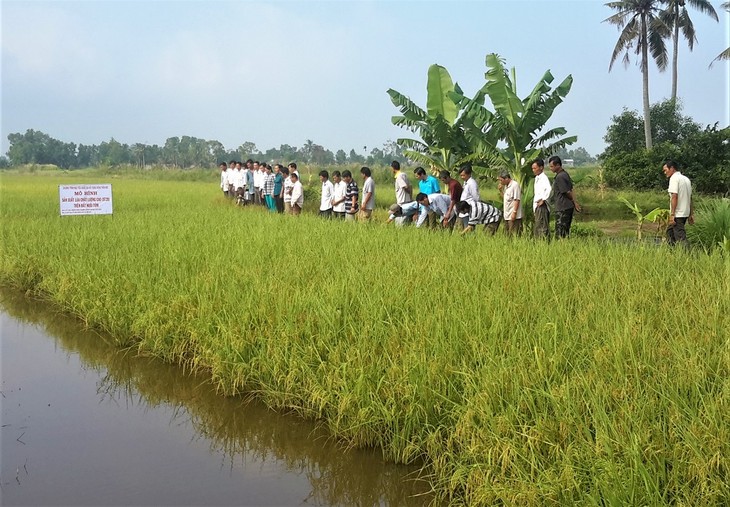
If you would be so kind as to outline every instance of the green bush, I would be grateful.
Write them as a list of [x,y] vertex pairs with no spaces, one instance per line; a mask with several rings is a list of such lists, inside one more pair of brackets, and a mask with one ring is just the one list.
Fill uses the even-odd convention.
[[665,143],[656,145],[652,150],[640,149],[608,157],[604,162],[607,184],[615,188],[631,188],[637,190],[666,189],[667,183],[661,169],[666,159],[672,159],[679,163],[680,171],[691,179],[695,191],[705,193],[727,195],[730,191],[730,128],[718,129],[716,125],[707,127],[704,131],[692,134],[680,145]]
[[688,227],[687,232],[691,243],[699,245],[706,250],[710,251],[719,246],[725,248],[721,245],[727,245],[730,238],[730,199],[717,199],[709,202],[699,208],[695,215],[695,223],[693,227]]

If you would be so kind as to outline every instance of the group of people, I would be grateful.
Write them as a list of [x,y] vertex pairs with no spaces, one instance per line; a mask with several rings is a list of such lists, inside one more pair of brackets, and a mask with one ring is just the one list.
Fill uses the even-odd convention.
[[220,185],[224,196],[235,200],[239,206],[256,205],[264,206],[272,212],[300,214],[303,206],[304,193],[295,162],[286,167],[278,163],[273,166],[249,159],[245,162],[231,160],[228,164],[224,162],[219,164],[221,171]]
[[[503,200],[502,210],[481,200],[477,183],[468,164],[460,168],[459,176],[463,184],[451,177],[449,170],[440,171],[438,180],[419,166],[413,171],[418,183],[418,191],[413,198],[414,189],[398,161],[393,161],[390,166],[393,173],[396,201],[389,209],[388,223],[394,222],[398,227],[413,223],[416,227],[439,226],[453,230],[457,223],[461,223],[461,235],[472,231],[479,225],[483,225],[486,232],[494,235],[502,221],[507,235],[521,235],[523,228],[523,191],[519,183],[505,170],[498,175],[498,189]],[[273,166],[248,159],[245,163],[232,160],[229,164],[221,163],[221,189],[226,196],[245,206],[251,204],[264,206],[273,212],[299,215],[303,207],[304,191],[295,162],[285,167],[279,163]],[[534,219],[533,230],[534,238],[550,239],[550,214],[555,214],[554,234],[557,239],[569,236],[574,213],[581,211],[570,176],[563,168],[560,157],[554,155],[548,159],[548,167],[555,175],[552,185],[545,172],[545,161],[539,157],[530,164],[535,178],[532,205]],[[319,216],[347,220],[370,220],[375,206],[375,184],[369,167],[362,167],[360,173],[363,183],[361,192],[350,170],[329,172],[323,169],[319,174],[321,186]],[[662,167],[669,180],[670,216],[667,234],[669,243],[686,242],[685,222],[693,223],[690,180],[679,172],[676,162],[669,161]],[[441,184],[447,190],[442,194]]]
[[[442,226],[452,229],[459,219],[462,225],[461,235],[468,233],[483,224],[486,233],[495,234],[501,222],[505,222],[504,231],[510,235],[521,235],[523,227],[523,203],[521,186],[506,170],[499,174],[498,189],[503,200],[503,210],[481,200],[477,182],[473,176],[471,166],[467,165],[460,168],[459,176],[463,184],[451,177],[450,171],[445,170],[438,174],[448,193],[441,193],[439,181],[420,167],[414,171],[420,192],[411,200],[412,190],[407,177],[400,169],[400,164],[396,160],[390,165],[395,177],[396,203],[391,206],[389,220],[401,226],[414,220],[418,228],[427,223],[436,224],[440,222]],[[533,233],[536,238],[549,238],[550,203],[548,198],[553,197],[556,217],[555,235],[560,238],[569,236],[573,212],[582,210],[575,197],[572,180],[563,168],[561,160],[557,155],[549,158],[549,167],[556,175],[552,186],[545,172],[545,161],[539,157],[532,162],[532,170],[536,178],[532,205],[535,218]]]

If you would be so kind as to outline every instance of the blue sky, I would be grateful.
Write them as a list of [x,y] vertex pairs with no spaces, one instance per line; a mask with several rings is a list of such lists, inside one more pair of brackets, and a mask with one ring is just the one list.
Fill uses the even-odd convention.
[[[8,149],[7,134],[33,128],[67,142],[94,144],[114,138],[125,143],[163,144],[167,137],[186,135],[219,140],[229,149],[251,140],[262,150],[282,144],[301,146],[308,138],[328,148],[362,151],[410,134],[392,125],[389,118],[397,112],[385,91],[392,87],[425,107],[426,71],[433,62],[443,65],[470,96],[484,83],[485,54],[496,51],[517,71],[519,92],[524,97],[548,68],[559,82],[572,73],[574,87],[549,124],[565,126],[592,155],[604,149],[603,136],[613,114],[641,107],[641,72],[633,61],[626,69],[619,61],[609,74],[608,62],[619,31],[603,21],[612,13],[600,0],[375,1],[275,1],[265,2],[167,1],[2,1],[2,153]],[[680,46],[679,91],[686,113],[702,124],[730,124],[730,64],[707,65],[729,44],[730,19],[715,0],[720,24],[696,11],[692,12],[699,39],[692,54],[685,45]],[[651,102],[666,98],[670,94],[671,76],[651,68]]]

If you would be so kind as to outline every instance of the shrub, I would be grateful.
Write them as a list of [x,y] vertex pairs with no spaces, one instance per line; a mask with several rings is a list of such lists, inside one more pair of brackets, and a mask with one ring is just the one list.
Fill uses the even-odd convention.
[[686,228],[691,243],[699,245],[707,251],[710,251],[719,246],[724,249],[723,245],[727,245],[730,238],[730,199],[721,199],[713,200],[703,205],[695,214],[695,226]]

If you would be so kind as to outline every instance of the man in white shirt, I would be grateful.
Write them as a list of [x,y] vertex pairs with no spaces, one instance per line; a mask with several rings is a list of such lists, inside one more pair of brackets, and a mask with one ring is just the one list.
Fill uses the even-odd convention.
[[521,188],[518,182],[511,178],[510,174],[506,171],[502,171],[499,176],[499,190],[503,197],[503,211],[505,223],[505,232],[509,235],[521,235],[522,229],[522,223]]
[[691,183],[688,177],[681,174],[675,161],[669,160],[663,166],[663,171],[665,175],[669,180],[668,190],[670,198],[670,214],[667,232],[667,238],[670,245],[674,245],[679,241],[685,248],[688,246],[685,228],[685,223],[694,224],[693,208],[691,196],[692,192]]
[[228,198],[235,198],[235,188],[233,179],[236,161],[232,160],[228,167],[226,171],[226,187],[228,190]]
[[301,183],[296,172],[293,172],[289,174],[292,181],[291,206],[291,211],[292,215],[298,216],[301,212],[303,205],[304,198],[303,197],[303,188]]
[[549,239],[549,223],[550,211],[548,201],[551,190],[551,185],[547,176],[544,172],[544,159],[538,158],[533,161],[531,167],[535,177],[533,203],[534,221],[533,234],[536,239]]
[[254,196],[255,204],[259,204],[259,205],[263,203],[261,191],[263,187],[264,183],[265,174],[261,168],[259,161],[254,161],[253,165],[254,185],[254,189],[255,191]]
[[[459,175],[463,182],[464,182],[460,202],[464,201],[469,202],[479,202],[480,200],[479,192],[477,182],[472,176],[472,169],[470,164],[463,165],[460,170]],[[468,224],[467,218],[462,218],[462,228],[466,228]]]
[[331,218],[333,213],[332,204],[334,189],[332,182],[329,181],[329,173],[325,170],[321,170],[319,175],[322,186],[321,193],[321,202],[319,211],[319,215],[325,218]]
[[361,219],[370,221],[375,205],[375,186],[374,181],[371,175],[371,170],[367,167],[362,167],[360,172],[364,179],[362,194]]
[[345,200],[347,184],[342,179],[340,171],[334,171],[332,177],[334,182],[333,189],[332,207],[335,218],[342,219],[344,220],[345,216]]
[[286,167],[281,169],[282,174],[284,177],[283,189],[284,209],[284,214],[291,214],[291,197],[293,186],[293,182],[291,178],[290,168]]

